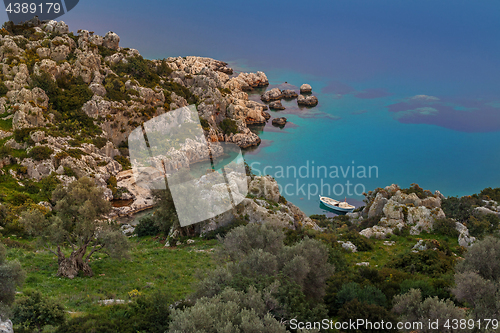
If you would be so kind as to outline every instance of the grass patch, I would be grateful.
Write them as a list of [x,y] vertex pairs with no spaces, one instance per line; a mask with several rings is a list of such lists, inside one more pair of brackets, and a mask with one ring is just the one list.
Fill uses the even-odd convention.
[[[172,295],[176,299],[182,299],[194,291],[194,284],[197,280],[195,274],[197,270],[204,271],[215,268],[209,250],[219,243],[215,240],[197,240],[193,245],[185,245],[173,248],[167,248],[161,243],[150,237],[128,239],[131,243],[130,260],[119,261],[108,257],[104,254],[97,255],[89,262],[96,276],[90,278],[77,276],[74,280],[57,277],[57,261],[54,255],[47,251],[34,252],[20,247],[8,248],[8,259],[18,259],[27,273],[27,278],[22,290],[33,289],[43,290],[44,294],[50,295],[62,303],[67,311],[77,312],[94,313],[99,310],[98,300],[115,298],[127,300],[131,299],[129,292],[136,290],[144,294],[151,294],[162,291]],[[30,242],[24,241],[27,246],[34,246],[35,241]]]

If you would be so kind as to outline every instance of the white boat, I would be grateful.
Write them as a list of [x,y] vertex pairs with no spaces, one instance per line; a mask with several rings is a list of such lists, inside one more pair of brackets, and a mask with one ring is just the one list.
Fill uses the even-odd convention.
[[345,200],[344,202],[338,201],[328,197],[320,196],[319,197],[321,202],[327,207],[337,211],[345,213],[349,213],[352,212],[355,208],[355,206],[348,204]]

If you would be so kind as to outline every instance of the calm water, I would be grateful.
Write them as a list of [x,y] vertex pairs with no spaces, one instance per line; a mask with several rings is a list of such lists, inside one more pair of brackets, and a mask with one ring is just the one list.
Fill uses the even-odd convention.
[[[396,183],[406,188],[412,183],[417,183],[425,189],[439,190],[446,195],[463,195],[475,193],[485,187],[500,185],[499,163],[500,159],[495,143],[500,139],[500,132],[468,132],[450,129],[432,124],[419,124],[405,123],[395,118],[393,112],[388,112],[388,107],[419,94],[418,90],[408,89],[397,94],[373,98],[361,98],[348,93],[342,97],[321,91],[329,84],[327,79],[304,77],[298,73],[268,70],[267,74],[271,84],[283,87],[299,86],[306,82],[311,84],[320,101],[318,106],[310,109],[297,107],[296,101],[284,102],[286,111],[270,111],[273,117],[284,116],[290,121],[283,130],[269,125],[258,131],[263,142],[259,148],[247,152],[244,157],[257,173],[273,174],[285,192],[285,197],[295,203],[309,214],[325,212],[319,207],[318,193],[340,199],[347,197],[348,201],[356,205],[362,205],[362,192]],[[250,97],[258,101],[260,95],[256,94]],[[427,116],[424,108],[422,117]],[[419,97],[413,100],[424,99]]]
[[[104,36],[110,29],[121,37],[120,46],[137,48],[143,56],[149,59],[191,55],[207,56],[228,62],[237,69],[266,72],[272,85],[288,83],[297,87],[306,82],[311,84],[320,102],[316,109],[298,109],[294,102],[285,102],[286,110],[279,113],[290,121],[283,131],[266,125],[261,131],[262,145],[257,149],[246,153],[246,162],[261,162],[254,168],[274,175],[282,187],[288,186],[285,196],[310,214],[320,212],[314,185],[323,186],[318,192],[335,189],[334,197],[348,197],[353,204],[363,197],[354,193],[394,183],[407,187],[414,182],[425,188],[442,191],[445,195],[463,195],[476,192],[487,186],[500,187],[498,142],[500,138],[500,31],[500,3],[496,1],[461,1],[439,0],[404,1],[330,0],[305,3],[297,0],[253,1],[249,2],[225,0],[214,2],[194,0],[172,2],[152,0],[145,3],[129,0],[86,0],[62,17],[72,30],[87,29]],[[297,169],[307,164],[310,174],[305,177],[293,175],[293,167]],[[363,168],[377,167],[363,179]],[[312,175],[313,163],[323,175]],[[324,168],[335,171],[336,166],[338,173],[324,175]],[[289,174],[281,173],[278,167],[289,168]]]

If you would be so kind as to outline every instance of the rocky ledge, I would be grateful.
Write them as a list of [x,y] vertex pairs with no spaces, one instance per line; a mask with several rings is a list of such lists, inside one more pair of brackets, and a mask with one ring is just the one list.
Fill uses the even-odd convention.
[[[120,47],[120,37],[112,31],[101,37],[87,30],[79,30],[75,35],[63,21],[41,22],[35,19],[11,31],[5,30],[0,36],[0,63],[5,93],[0,98],[0,106],[4,111],[1,120],[13,125],[0,131],[0,138],[7,149],[13,150],[12,154],[0,158],[1,174],[7,173],[18,181],[29,179],[38,181],[53,174],[64,185],[83,175],[93,177],[99,185],[105,188],[108,199],[123,199],[137,197],[133,186],[126,185],[127,174],[120,174],[129,162],[127,140],[129,134],[142,123],[172,110],[195,103],[208,142],[231,142],[242,148],[258,145],[261,140],[247,125],[263,125],[270,117],[266,105],[249,100],[247,92],[270,84],[264,72],[234,74],[225,62],[203,57],[172,57],[161,60],[145,60],[137,49]],[[185,160],[191,162],[201,156],[196,146],[186,141],[180,143],[180,153],[185,154]],[[75,104],[76,113],[69,113],[60,101],[68,98],[67,93],[74,97],[70,102]],[[137,211],[150,205],[149,199],[137,203],[130,211]],[[135,68],[148,69],[147,77],[137,72]],[[117,177],[119,186],[114,185]],[[16,35],[13,31],[23,31]],[[130,188],[130,193],[122,189]]]
[[[424,231],[429,232],[434,229],[435,220],[447,218],[441,206],[441,201],[445,197],[438,191],[432,193],[429,191],[423,191],[421,197],[418,196],[414,193],[406,194],[395,183],[382,189],[380,188],[369,192],[366,199],[367,204],[362,212],[351,213],[347,214],[355,224],[366,218],[374,218],[380,220],[375,226],[361,230],[360,234],[368,238],[385,238],[392,234],[395,229],[402,230],[404,227],[409,229],[410,234],[417,235]],[[476,239],[470,236],[467,227],[461,223],[455,221],[455,227],[459,234],[458,239],[459,245],[466,247],[470,246]],[[412,188],[416,189],[415,184]]]

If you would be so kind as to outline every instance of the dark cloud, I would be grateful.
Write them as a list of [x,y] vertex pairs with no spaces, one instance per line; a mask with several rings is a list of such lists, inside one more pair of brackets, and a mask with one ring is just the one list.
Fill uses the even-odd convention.
[[344,83],[337,81],[331,81],[329,85],[325,86],[322,90],[322,93],[330,93],[343,95],[352,93],[356,91],[354,88]]
[[437,99],[430,100],[410,98],[405,101],[392,104],[387,106],[388,111],[393,112],[396,119],[402,123],[415,124],[429,124],[463,132],[485,132],[500,131],[500,108],[492,106],[489,102],[469,100],[463,100],[458,104],[451,104],[450,101],[445,101]]
[[393,95],[386,90],[382,88],[377,88],[375,89],[366,89],[362,91],[356,93],[354,96],[358,98],[365,99],[372,99],[390,96],[391,95]]

